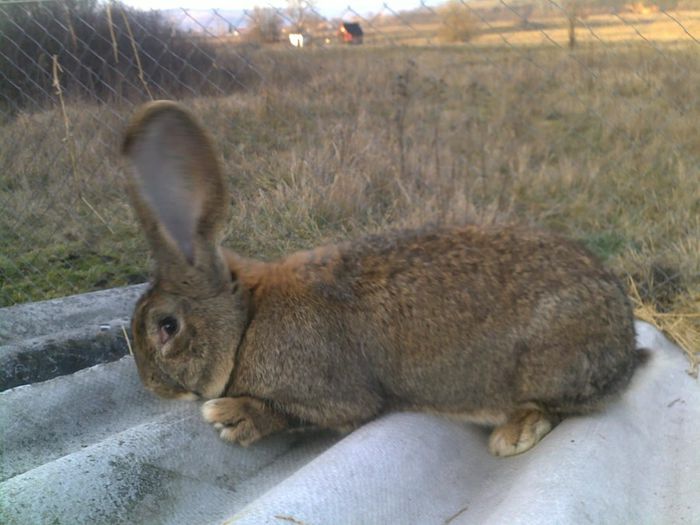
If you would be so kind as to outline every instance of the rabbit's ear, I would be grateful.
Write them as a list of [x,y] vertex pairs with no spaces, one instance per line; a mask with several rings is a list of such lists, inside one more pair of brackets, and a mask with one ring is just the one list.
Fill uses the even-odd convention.
[[[132,203],[149,242],[160,273],[170,278],[171,269],[181,274],[185,266],[206,273],[221,265],[218,249],[228,215],[228,196],[212,144],[204,130],[186,110],[174,102],[159,101],[148,104],[134,118],[128,128],[123,145],[123,152],[129,159],[133,168],[129,188]],[[220,274],[217,268],[214,274]]]

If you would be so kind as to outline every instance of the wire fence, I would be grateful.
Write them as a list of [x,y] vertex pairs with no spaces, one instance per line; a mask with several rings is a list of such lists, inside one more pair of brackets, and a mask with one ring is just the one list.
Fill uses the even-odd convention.
[[464,0],[443,5],[423,2],[406,11],[378,3],[372,15],[351,7],[330,17],[321,5],[295,1],[283,8],[140,11],[120,4],[78,1],[0,2],[0,306],[146,281],[149,257],[124,197],[118,148],[125,121],[140,102],[162,98],[183,99],[213,131],[231,178],[235,208],[227,243],[251,255],[276,256],[292,248],[391,226],[500,215],[545,225],[583,239],[618,269],[634,278],[642,296],[653,288],[659,308],[698,291],[698,160],[700,12],[692,2],[641,3],[554,1]]

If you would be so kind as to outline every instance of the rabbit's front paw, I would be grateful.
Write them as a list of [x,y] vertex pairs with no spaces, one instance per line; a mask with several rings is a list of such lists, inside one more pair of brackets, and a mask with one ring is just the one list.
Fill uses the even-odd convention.
[[496,456],[510,456],[527,451],[540,441],[553,427],[556,422],[553,418],[537,410],[523,410],[512,415],[506,423],[497,427],[493,430],[489,440],[489,451]]
[[202,407],[202,414],[205,420],[213,425],[219,432],[220,437],[225,440],[237,443],[245,447],[253,443],[266,435],[279,430],[285,427],[285,420],[280,416],[269,411],[263,402],[256,399],[244,397],[218,398],[205,402]]
[[213,425],[219,432],[220,437],[225,440],[238,443],[243,446],[247,446],[261,438],[262,434],[256,429],[248,402],[245,398],[218,398],[206,402],[202,407],[202,414],[205,420]]

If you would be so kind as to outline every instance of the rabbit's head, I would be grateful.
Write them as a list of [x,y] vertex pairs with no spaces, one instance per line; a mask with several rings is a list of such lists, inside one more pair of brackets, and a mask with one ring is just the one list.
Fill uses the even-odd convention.
[[152,286],[138,301],[133,318],[134,356],[141,379],[147,388],[164,397],[196,397],[212,398],[222,395],[233,370],[235,352],[247,323],[246,293],[225,263],[219,246],[228,216],[228,195],[210,139],[189,112],[173,102],[157,101],[146,105],[133,119],[126,132],[122,150],[131,163],[127,187],[132,205],[146,237],[155,263],[155,276]]

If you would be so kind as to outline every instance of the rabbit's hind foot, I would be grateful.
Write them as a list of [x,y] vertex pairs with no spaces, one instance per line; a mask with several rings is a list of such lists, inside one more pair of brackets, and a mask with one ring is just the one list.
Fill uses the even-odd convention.
[[558,422],[558,418],[536,409],[523,409],[513,413],[504,424],[496,427],[492,432],[489,439],[489,451],[495,456],[504,457],[519,454],[528,450],[540,441]]

